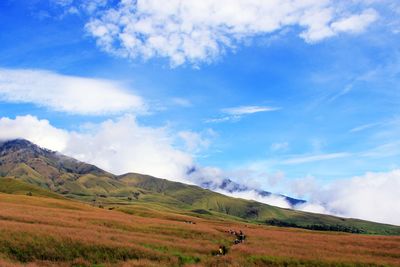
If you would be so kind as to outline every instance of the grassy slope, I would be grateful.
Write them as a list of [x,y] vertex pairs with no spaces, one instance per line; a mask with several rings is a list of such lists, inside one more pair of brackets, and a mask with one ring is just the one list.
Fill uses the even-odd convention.
[[[60,193],[67,197],[101,205],[117,204],[128,205],[137,202],[166,206],[175,209],[181,209],[185,211],[195,210],[199,213],[209,213],[218,217],[231,216],[252,222],[273,224],[279,226],[298,227],[311,229],[334,230],[375,234],[400,235],[400,227],[378,224],[359,220],[345,219],[324,215],[307,213],[279,208],[257,202],[233,198],[194,186],[138,174],[129,174],[117,177],[102,171],[91,165],[80,163],[74,165],[74,160],[66,160],[61,167],[52,167],[56,160],[51,158],[40,157],[28,160],[28,164],[20,163],[6,168],[2,167],[3,171],[20,180],[47,189]],[[93,173],[85,173],[93,169]]]
[[[29,263],[29,266],[180,266],[195,264],[202,266],[357,266],[400,266],[400,237],[386,236],[374,236],[312,231],[245,224],[229,218],[218,219],[203,217],[195,217],[182,211],[140,202],[122,207],[123,212],[93,207],[89,205],[69,200],[20,195],[0,194],[0,266],[17,266]],[[247,236],[246,243],[232,246],[233,236],[225,232],[230,229],[243,230]],[[220,244],[225,244],[228,248],[228,255],[221,257],[212,256]],[[187,224],[188,220],[197,224]]]
[[[207,190],[202,189],[198,187],[139,174],[128,174],[118,178],[129,186],[135,186],[149,191],[155,193],[160,193],[163,195],[156,199],[157,202],[163,203],[162,197],[178,200],[178,205],[169,200],[167,204],[181,208],[186,204],[193,210],[201,210],[218,212],[241,218],[250,221],[273,224],[278,226],[297,227],[309,229],[329,230],[355,232],[373,234],[396,235],[400,235],[400,227],[370,222],[361,220],[340,218],[333,216],[310,213],[280,208],[257,202],[233,198]],[[144,197],[144,200],[151,201],[151,198]]]
[[198,187],[138,174],[130,174],[117,177],[92,165],[77,161],[54,152],[43,149],[25,140],[14,140],[0,144],[0,177],[13,177],[33,185],[59,193],[67,197],[103,206],[108,205],[128,205],[138,202],[142,204],[147,203],[154,206],[162,206],[186,212],[193,210],[200,214],[221,217],[236,217],[237,219],[260,223],[267,223],[282,226],[299,227],[312,229],[333,230],[379,234],[400,234],[400,227],[371,223],[358,220],[344,219],[323,215],[283,209],[251,201],[229,197]]
[[31,184],[23,182],[13,178],[1,178],[0,181],[0,192],[3,193],[21,195],[25,195],[30,194],[33,196],[38,196],[54,198],[59,199],[64,199],[64,197],[52,192]]

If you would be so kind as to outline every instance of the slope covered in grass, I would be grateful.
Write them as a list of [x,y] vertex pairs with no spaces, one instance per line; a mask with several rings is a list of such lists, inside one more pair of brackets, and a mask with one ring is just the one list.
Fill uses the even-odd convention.
[[[198,217],[193,216],[162,207],[154,208],[148,203],[138,203],[121,207],[124,211],[104,209],[68,200],[32,196],[0,194],[0,266],[76,266],[194,266],[271,266],[400,266],[400,237],[360,235],[314,231],[249,224],[228,218]],[[243,244],[233,245],[234,236],[228,233],[230,229],[243,230],[247,237]],[[213,256],[222,243],[229,249],[227,255],[221,257]]]
[[20,181],[16,179],[12,178],[0,178],[0,193],[14,194],[21,195],[41,196],[55,198],[59,199],[63,199],[63,197],[57,194],[34,185]]
[[[269,224],[277,226],[296,227],[317,230],[325,230],[372,234],[400,235],[400,227],[357,220],[340,218],[319,214],[315,214],[280,208],[257,202],[229,197],[200,187],[161,179],[146,175],[132,173],[119,176],[114,175],[96,167],[39,147],[25,140],[15,140],[0,144],[0,180],[4,177],[10,177],[37,187],[33,189],[25,189],[25,193],[34,190],[38,191],[40,187],[70,198],[94,204],[99,206],[114,205],[130,205],[134,203],[146,203],[156,206],[162,206],[166,208],[188,212],[193,211],[198,214],[208,214],[208,216],[225,217],[255,223]],[[40,194],[50,194],[46,191]]]
[[326,215],[310,213],[287,209],[280,208],[257,202],[230,197],[194,186],[166,180],[144,175],[131,173],[118,177],[119,180],[130,186],[141,188],[155,194],[157,193],[163,196],[156,200],[163,204],[162,197],[177,200],[176,204],[169,200],[167,204],[182,207],[186,206],[193,210],[199,210],[217,212],[241,218],[251,222],[263,223],[278,226],[303,228],[313,230],[341,231],[346,232],[370,234],[400,235],[400,227],[354,219],[349,219]]

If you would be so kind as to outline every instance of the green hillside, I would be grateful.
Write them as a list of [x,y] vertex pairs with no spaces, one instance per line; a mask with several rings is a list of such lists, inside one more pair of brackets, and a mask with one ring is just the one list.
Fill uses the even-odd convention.
[[23,195],[37,196],[54,198],[59,199],[65,199],[65,198],[57,194],[39,187],[19,180],[12,178],[0,178],[0,193]]
[[132,173],[118,176],[106,172],[92,165],[80,162],[57,153],[42,149],[25,140],[16,140],[0,145],[0,176],[8,178],[0,178],[0,192],[24,194],[31,193],[46,196],[62,196],[102,206],[110,206],[130,212],[130,206],[149,205],[154,208],[169,209],[197,214],[199,216],[213,216],[221,218],[234,218],[251,223],[267,224],[276,226],[295,227],[316,230],[323,230],[370,234],[400,235],[400,227],[352,219],[347,219],[325,215],[280,208],[253,201],[229,197],[200,187],[161,179],[146,175]]
[[[305,212],[288,209],[284,209],[253,201],[229,197],[212,191],[203,189],[196,186],[188,185],[182,183],[174,182],[145,175],[131,173],[117,177],[119,180],[124,182],[128,185],[144,189],[149,192],[162,194],[163,196],[178,200],[180,205],[186,204],[192,210],[214,212],[226,214],[244,219],[249,221],[277,226],[292,227],[316,230],[327,230],[371,234],[400,235],[400,227],[376,223],[355,219],[349,219],[326,215]],[[175,205],[169,201],[167,205]],[[145,201],[151,201],[151,198]]]

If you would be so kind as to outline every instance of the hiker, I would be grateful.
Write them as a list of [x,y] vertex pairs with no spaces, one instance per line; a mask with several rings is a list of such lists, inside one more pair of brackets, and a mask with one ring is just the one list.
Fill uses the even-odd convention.
[[246,237],[242,231],[240,231],[239,234],[239,238],[238,238],[241,242],[245,242],[244,241]]
[[243,243],[246,237],[242,231],[240,230],[239,232],[235,232],[236,239],[234,240],[234,244],[236,244]]
[[222,255],[221,256],[226,254],[226,247],[223,245],[221,245],[219,246],[218,255]]

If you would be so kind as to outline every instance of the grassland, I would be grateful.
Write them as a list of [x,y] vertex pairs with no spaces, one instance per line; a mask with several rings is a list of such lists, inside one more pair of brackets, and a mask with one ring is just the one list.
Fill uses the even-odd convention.
[[26,194],[31,193],[35,196],[51,196],[61,198],[69,198],[100,206],[119,205],[147,205],[159,209],[168,209],[174,212],[185,213],[192,211],[204,215],[208,215],[209,219],[220,218],[233,219],[244,222],[310,229],[337,231],[366,234],[395,235],[400,235],[400,227],[352,219],[342,218],[320,214],[316,214],[281,208],[253,201],[229,197],[200,187],[161,179],[146,175],[131,173],[120,175],[114,175],[94,166],[39,147],[25,140],[14,140],[0,144],[0,192]]
[[[238,221],[226,216],[219,217],[176,209],[169,209],[164,206],[138,202],[131,205],[105,205],[104,209],[75,201],[49,196],[31,196],[0,193],[0,266],[160,266],[400,266],[400,237],[392,236],[380,236],[314,231],[258,225]],[[231,245],[234,237],[225,231],[230,229],[243,230],[247,236],[246,242],[238,245]],[[228,254],[220,257],[212,255],[221,243],[228,247]]]

